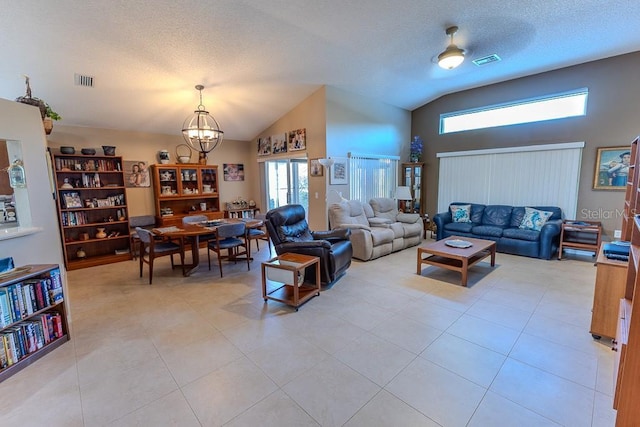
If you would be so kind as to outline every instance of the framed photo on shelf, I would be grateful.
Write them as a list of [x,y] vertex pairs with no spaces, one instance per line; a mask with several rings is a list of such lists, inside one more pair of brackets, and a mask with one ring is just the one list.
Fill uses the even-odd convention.
[[79,193],[75,192],[69,192],[63,194],[63,198],[64,204],[66,209],[77,208],[81,208],[83,207],[81,198],[80,197]]
[[631,157],[629,146],[621,146],[617,147],[603,147],[597,148],[595,171],[594,172],[594,182],[593,189],[600,190],[625,190],[628,176]]
[[287,153],[287,136],[285,132],[281,134],[271,135],[272,153],[274,154]]
[[288,151],[297,151],[306,149],[306,130],[305,128],[299,129],[289,132],[288,145]]
[[309,172],[310,176],[315,177],[322,177],[323,175],[323,166],[320,164],[319,159],[311,159],[310,162]]
[[330,169],[330,184],[333,185],[348,184],[348,177],[347,172],[348,158],[334,158],[334,163]]
[[264,137],[262,138],[258,138],[258,156],[263,156],[270,155],[272,150],[271,137]]

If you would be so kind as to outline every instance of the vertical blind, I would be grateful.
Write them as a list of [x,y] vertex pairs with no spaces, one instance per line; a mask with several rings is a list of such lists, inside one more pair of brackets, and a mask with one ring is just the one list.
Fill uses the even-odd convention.
[[365,154],[349,153],[349,185],[350,199],[354,200],[358,200],[364,203],[375,197],[394,197],[396,187],[398,180],[398,168],[399,156],[384,156]]
[[438,153],[439,159],[438,212],[445,212],[451,202],[468,202],[484,204],[500,204],[518,206],[557,206],[561,208],[565,218],[576,218],[578,189],[583,142],[577,142],[491,150],[480,150],[452,153]]

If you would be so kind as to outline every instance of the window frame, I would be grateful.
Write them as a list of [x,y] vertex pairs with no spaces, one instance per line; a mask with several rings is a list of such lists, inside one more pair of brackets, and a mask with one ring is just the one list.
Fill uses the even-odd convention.
[[[544,121],[575,117],[581,117],[586,116],[587,112],[588,94],[588,88],[584,87],[577,89],[564,92],[517,100],[475,108],[440,114],[439,127],[439,134],[442,135],[453,133],[507,126],[529,123],[536,123]],[[568,114],[545,118],[532,120],[528,119],[513,121],[507,123],[495,124],[491,124],[484,126],[477,126],[464,129],[445,130],[446,125],[445,121],[450,118],[468,117],[475,114],[480,113],[498,112],[504,114],[507,109],[512,109],[557,100],[562,100],[575,97],[585,97],[581,114]]]

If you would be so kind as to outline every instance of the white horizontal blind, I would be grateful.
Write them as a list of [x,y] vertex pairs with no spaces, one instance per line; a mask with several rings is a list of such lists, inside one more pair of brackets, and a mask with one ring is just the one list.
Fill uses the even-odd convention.
[[393,197],[397,186],[398,178],[398,164],[399,158],[396,156],[378,156],[363,154],[349,153],[349,187],[350,199],[354,200],[358,200],[364,203],[375,197]]
[[570,143],[568,144],[551,144],[542,146],[516,147],[500,150],[482,150],[452,153],[438,153],[440,159],[438,200],[438,212],[445,212],[451,202],[467,202],[485,204],[500,204],[518,206],[557,206],[561,208],[565,218],[576,218],[578,187],[583,143]]

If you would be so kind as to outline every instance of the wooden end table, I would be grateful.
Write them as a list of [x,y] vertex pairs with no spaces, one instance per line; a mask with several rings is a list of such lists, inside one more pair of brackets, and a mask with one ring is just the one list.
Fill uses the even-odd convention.
[[[269,260],[261,264],[263,300],[266,302],[270,299],[292,306],[298,311],[298,308],[307,301],[315,296],[319,296],[321,291],[320,270],[319,257],[290,253],[285,253]],[[306,268],[315,265],[316,276],[315,284],[304,283],[304,273]],[[267,281],[278,283],[280,284],[274,289],[267,291]],[[280,270],[283,274],[272,274],[270,279],[267,269],[271,269]],[[299,274],[302,274],[302,278],[299,282]],[[281,276],[276,279],[275,276]]]
[[[473,238],[452,236],[433,243],[427,244],[417,248],[417,274],[421,276],[422,270],[422,264],[426,264],[455,271],[461,272],[462,276],[461,282],[462,286],[467,286],[468,269],[485,258],[491,255],[491,267],[495,266],[496,248],[496,242],[494,241]],[[465,248],[459,248],[448,246],[445,242],[449,240],[463,240],[471,243],[472,246]]]
[[561,227],[561,232],[558,255],[558,259],[561,261],[564,248],[570,248],[594,252],[594,258],[597,254],[601,243],[602,225],[601,221],[590,221],[564,220]]

